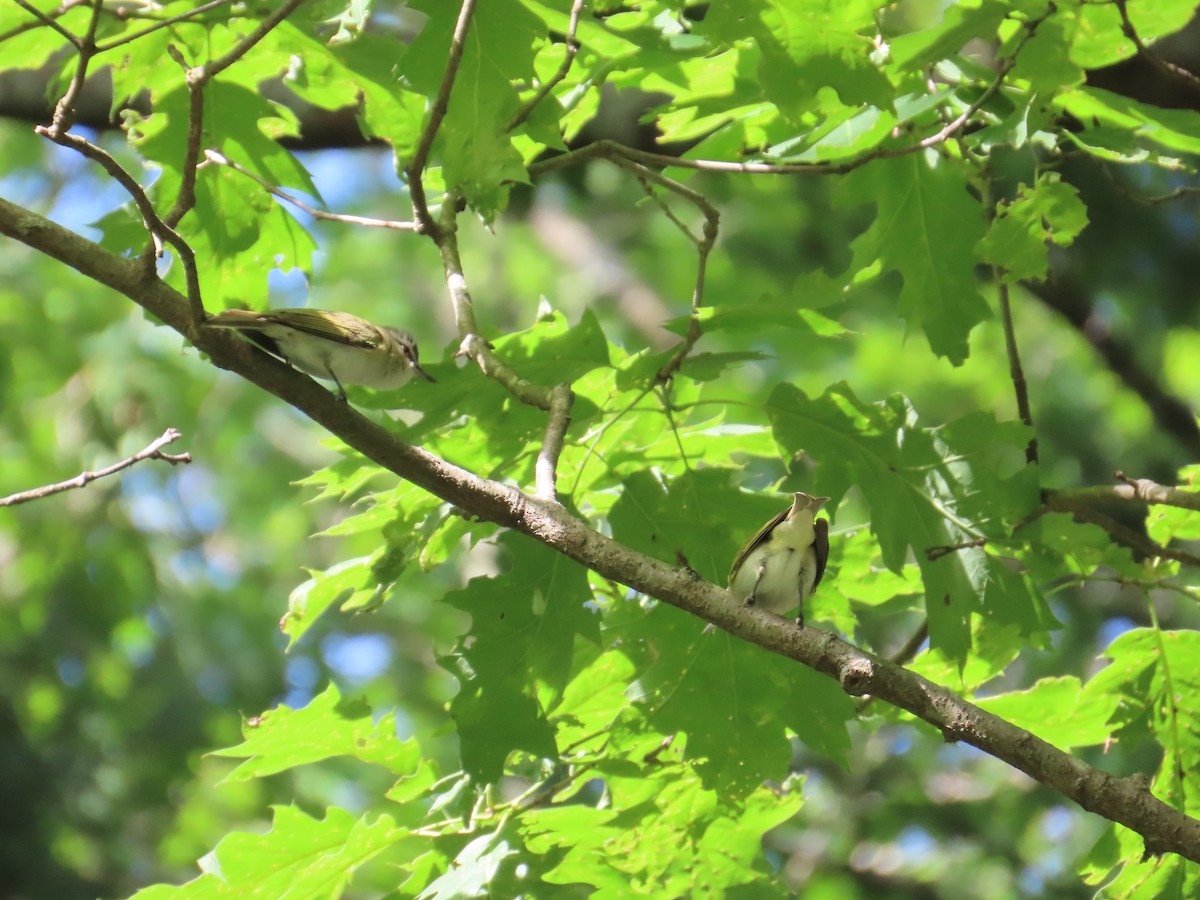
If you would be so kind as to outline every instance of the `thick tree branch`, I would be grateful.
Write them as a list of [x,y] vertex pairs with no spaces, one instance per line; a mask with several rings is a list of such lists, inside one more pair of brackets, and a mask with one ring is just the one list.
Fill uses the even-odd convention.
[[86,471],[69,480],[32,489],[0,498],[0,507],[8,507],[43,498],[67,490],[84,487],[92,481],[114,474],[147,459],[159,459],[173,464],[188,463],[192,461],[190,454],[168,454],[161,452],[161,448],[181,437],[180,432],[173,428],[168,428],[163,434],[141,451],[117,463],[96,471]]
[[[218,330],[201,332],[195,343],[215,365],[232,370],[293,405],[375,463],[471,514],[531,536],[603,576],[717,624],[731,634],[835,678],[850,695],[872,694],[936,726],[948,740],[964,741],[1004,761],[1090,810],[1141,833],[1148,853],[1173,852],[1200,863],[1200,822],[1161,802],[1149,792],[1144,777],[1118,778],[1096,769],[1002,719],[980,709],[934,683],[813,628],[802,628],[761,609],[743,606],[737,598],[687,572],[624,547],[587,526],[559,505],[476,475],[402,441],[300,373],[256,351],[234,337]],[[109,254],[99,246],[7,201],[0,200],[0,232],[60,261],[127,297],[182,334],[190,325],[181,295],[160,281],[144,279],[138,263]]]

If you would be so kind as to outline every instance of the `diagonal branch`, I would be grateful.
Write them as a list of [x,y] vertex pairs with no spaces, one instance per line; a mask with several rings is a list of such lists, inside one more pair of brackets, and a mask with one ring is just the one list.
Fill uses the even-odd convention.
[[505,133],[511,132],[524,123],[537,107],[569,73],[580,47],[576,36],[585,0],[573,0],[565,39],[565,56],[558,69],[548,80],[541,85],[535,93],[518,111],[505,127]]
[[[924,678],[848,644],[832,634],[792,623],[757,607],[744,607],[737,597],[687,572],[632,550],[595,531],[560,505],[461,469],[420,448],[405,443],[302,374],[251,350],[243,341],[217,330],[204,330],[195,343],[218,367],[230,369],[291,404],[369,459],[445,501],[473,515],[526,534],[602,576],[710,621],[736,636],[835,679],[851,695],[871,694],[937,727],[949,741],[962,741],[1006,762],[1087,809],[1142,834],[1147,854],[1175,853],[1200,863],[1200,822],[1155,798],[1142,777],[1119,778],[1101,771]],[[64,263],[121,293],[182,334],[191,326],[180,295],[161,281],[146,280],[138,263],[118,256],[40,216],[0,198],[0,233]]]
[[1171,393],[1140,362],[1133,346],[1112,332],[1089,298],[1072,281],[1057,279],[1052,283],[1023,283],[1023,287],[1070,322],[1092,346],[1111,371],[1146,404],[1159,428],[1171,436],[1191,457],[1200,458],[1200,428],[1197,424],[1195,412],[1185,400]]
[[1129,16],[1127,8],[1127,0],[1113,0],[1121,18],[1123,34],[1134,44],[1138,54],[1148,61],[1151,65],[1170,78],[1183,84],[1196,93],[1200,93],[1200,77],[1187,70],[1165,59],[1145,44],[1138,33]]
[[549,413],[546,432],[535,464],[535,485],[538,498],[557,502],[557,465],[564,443],[574,397],[568,384],[562,383],[551,387],[536,384],[525,379],[499,359],[493,351],[490,343],[481,335],[475,318],[473,302],[463,270],[457,242],[457,202],[448,202],[457,198],[449,197],[443,207],[441,220],[430,236],[438,247],[461,342],[456,355],[472,359],[483,373],[496,381],[521,402]]
[[[1097,500],[1128,499],[1138,500],[1128,485],[1113,487],[1095,487],[1076,490],[1043,490],[1043,507],[1033,515],[1034,519],[1044,511],[1069,513],[1077,519],[1096,525],[1109,533],[1115,541],[1146,557],[1171,559],[1188,566],[1200,568],[1200,557],[1184,551],[1160,545],[1144,534],[1124,524],[1101,510],[1097,505]],[[1121,492],[1129,492],[1129,497],[1120,497]]]
[[82,51],[84,47],[82,39],[61,25],[57,20],[57,15],[66,11],[66,4],[62,9],[50,14],[44,12],[25,0],[14,0],[14,2],[41,22],[55,31],[78,50]]
[[[204,318],[195,252],[182,236],[159,217],[146,192],[132,175],[113,157],[97,145],[69,132],[53,133],[52,127],[36,126],[34,131],[65,147],[73,149],[102,166],[130,195],[142,218],[145,226],[159,248],[164,243],[170,244],[177,253],[184,271],[187,290],[187,303],[194,323],[198,325]],[[138,262],[144,272],[150,270],[146,265],[146,259]],[[194,327],[186,335],[191,338]]]
[[275,186],[248,169],[226,157],[216,150],[206,149],[204,155],[209,162],[228,167],[253,180],[274,196],[292,205],[316,219],[345,224],[402,231],[415,231],[418,227],[415,222],[407,221],[386,220],[360,216],[334,213],[316,208]]
[[185,12],[157,21],[153,24],[141,30],[115,38],[111,40],[97,45],[97,52],[102,53],[130,43],[161,29],[198,17],[210,11],[233,2],[233,0],[210,0],[210,1]]
[[192,461],[190,454],[168,454],[161,452],[161,448],[181,437],[181,433],[173,428],[168,428],[163,434],[141,451],[117,463],[96,471],[86,471],[69,480],[32,489],[0,498],[0,507],[8,507],[39,499],[71,489],[82,488],[93,481],[116,473],[147,459],[159,459],[173,464],[188,463]]
[[238,61],[268,34],[278,26],[298,7],[306,0],[286,0],[233,48],[222,57],[210,61],[203,66],[203,81],[210,80]]
[[430,114],[430,118],[421,134],[412,158],[405,170],[409,185],[414,211],[414,218],[425,232],[435,236],[438,226],[430,212],[424,190],[423,175],[432,146],[447,111],[451,92],[461,63],[466,38],[477,0],[463,0],[450,44],[447,66]]

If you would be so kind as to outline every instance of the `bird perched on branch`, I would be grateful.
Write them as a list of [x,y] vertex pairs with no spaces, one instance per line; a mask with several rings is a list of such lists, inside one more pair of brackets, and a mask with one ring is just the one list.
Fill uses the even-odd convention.
[[233,309],[223,311],[205,321],[202,327],[231,329],[239,332],[261,348],[313,376],[334,381],[342,401],[347,400],[343,384],[353,384],[380,390],[390,390],[402,386],[416,376],[430,382],[436,381],[419,366],[417,342],[408,330],[379,326],[346,312],[301,308],[257,312]]
[[815,591],[825,571],[829,551],[828,520],[815,518],[815,514],[830,498],[813,496],[796,491],[792,505],[767,522],[741,549],[734,561],[729,576],[729,589],[745,598],[747,604],[754,604],[780,615],[798,607],[797,625],[804,626],[803,602]]

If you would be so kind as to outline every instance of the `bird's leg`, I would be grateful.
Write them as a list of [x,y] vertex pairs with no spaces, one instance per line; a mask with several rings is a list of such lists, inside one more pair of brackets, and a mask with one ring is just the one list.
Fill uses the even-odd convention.
[[337,385],[339,398],[343,403],[348,403],[348,398],[343,386],[332,369],[332,368],[326,365],[326,370],[329,376],[335,383]]
[[744,606],[750,606],[755,605],[756,601],[757,591],[766,573],[767,562],[765,554],[763,558],[758,564],[755,583],[749,595],[744,599]]
[[803,562],[799,567],[797,587],[800,600],[796,621],[797,627],[804,628],[804,601],[806,597],[805,589],[806,579],[806,567]]

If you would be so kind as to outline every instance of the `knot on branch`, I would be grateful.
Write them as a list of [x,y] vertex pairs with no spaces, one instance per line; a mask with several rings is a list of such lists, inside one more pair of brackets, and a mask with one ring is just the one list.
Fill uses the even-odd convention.
[[839,680],[846,693],[852,696],[861,696],[870,692],[870,686],[874,679],[875,673],[873,664],[869,659],[857,658],[850,661],[839,673]]

